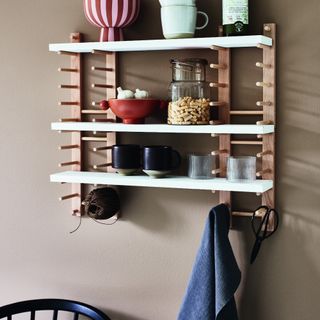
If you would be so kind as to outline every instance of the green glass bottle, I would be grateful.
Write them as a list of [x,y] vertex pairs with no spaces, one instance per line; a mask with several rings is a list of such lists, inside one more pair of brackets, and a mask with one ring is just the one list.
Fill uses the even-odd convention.
[[223,31],[225,36],[229,36],[244,35],[248,33],[249,19],[249,7],[248,0],[223,0]]

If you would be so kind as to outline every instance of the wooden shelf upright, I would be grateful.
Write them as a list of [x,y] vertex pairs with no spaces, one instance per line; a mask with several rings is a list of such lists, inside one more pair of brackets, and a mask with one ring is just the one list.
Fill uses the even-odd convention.
[[[70,89],[70,97],[71,115],[71,119],[76,119],[77,121],[81,121],[82,112],[81,114],[83,99],[83,84],[82,55],[81,53],[77,53],[70,56],[70,70],[61,68],[59,70],[70,72],[70,81],[72,86],[76,86],[75,90],[74,88]],[[72,159],[71,162],[74,163],[71,168],[75,171],[81,171],[83,167],[82,150],[82,132],[71,132],[71,146],[75,146],[72,148],[71,157]],[[83,188],[81,184],[72,184],[71,188],[72,190],[71,198],[72,206],[72,214],[79,216],[81,215],[82,198],[83,194]],[[82,37],[80,33],[71,33],[70,37],[71,43],[79,43],[82,41]],[[61,199],[68,199],[68,196],[66,196]],[[68,119],[61,119],[62,123],[64,120]],[[65,52],[59,52],[63,54]],[[64,104],[68,105],[68,102]]]
[[[261,82],[257,82],[256,85],[262,88],[262,101],[257,101],[257,107],[263,107],[262,111],[251,113],[258,116],[263,115],[262,121],[258,121],[256,125],[275,125],[276,119],[276,77],[275,73],[276,63],[276,24],[264,24],[264,35],[272,39],[272,46],[267,46],[263,44],[256,45],[263,51],[263,62],[256,62],[256,66],[263,69],[263,78]],[[275,180],[275,132],[258,136],[262,141],[253,140],[237,141],[231,141],[231,135],[219,135],[219,155],[220,177],[225,177],[226,173],[227,158],[232,154],[232,144],[239,144],[246,145],[258,143],[262,145],[262,151],[257,154],[257,157],[261,159],[262,164],[262,168],[261,172],[257,173],[257,177],[261,177],[264,180]],[[218,50],[218,64],[212,64],[218,71],[218,83],[226,85],[218,87],[219,122],[226,124],[232,124],[231,119],[232,109],[230,95],[231,97],[231,87],[230,76],[231,72],[230,49],[214,47],[212,49]],[[275,208],[275,184],[273,188],[267,191],[262,194],[262,204],[271,208]],[[232,211],[231,192],[225,191],[220,191],[219,196],[220,203],[226,203]],[[235,216],[250,216],[250,212],[233,212]],[[238,115],[248,115],[247,111],[235,113]]]

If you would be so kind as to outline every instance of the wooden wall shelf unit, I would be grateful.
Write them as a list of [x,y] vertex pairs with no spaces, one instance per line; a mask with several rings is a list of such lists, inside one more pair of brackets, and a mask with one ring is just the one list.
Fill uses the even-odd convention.
[[[61,197],[61,200],[71,199],[73,214],[81,215],[82,191],[81,184],[132,186],[219,191],[220,202],[227,203],[232,209],[231,200],[231,192],[252,192],[262,196],[262,204],[275,208],[275,151],[276,81],[275,72],[276,28],[275,24],[264,24],[264,35],[229,37],[218,37],[170,40],[151,40],[108,42],[93,42],[81,43],[81,36],[78,32],[71,35],[71,43],[49,44],[49,50],[70,57],[71,63],[70,67],[59,68],[60,72],[70,72],[71,80],[71,85],[60,85],[61,88],[70,90],[70,100],[58,104],[71,107],[71,118],[62,119],[58,122],[52,123],[52,130],[71,133],[72,141],[70,145],[60,146],[61,150],[72,149],[72,158],[70,162],[60,164],[61,167],[70,166],[72,170],[54,174],[50,177],[52,182],[72,183],[72,194]],[[210,87],[216,87],[218,100],[210,103],[211,107],[219,109],[219,124],[192,126],[179,126],[162,124],[128,125],[117,123],[114,115],[109,111],[105,111],[89,108],[84,108],[82,101],[83,88],[82,83],[82,71],[81,60],[84,53],[104,55],[106,60],[105,66],[93,67],[92,71],[104,72],[106,76],[106,82],[101,84],[92,84],[92,87],[102,89],[107,99],[115,97],[117,84],[116,75],[116,66],[117,52],[135,51],[176,50],[186,50],[189,49],[209,49],[218,51],[218,61],[212,62],[209,66],[218,72],[218,83],[225,84],[220,87],[211,82]],[[211,154],[218,155],[220,164],[220,177],[208,180],[192,180],[186,177],[170,177],[163,179],[152,179],[146,176],[130,176],[124,177],[112,172],[111,164],[111,147],[116,141],[116,132],[132,132],[186,134],[208,134],[219,139],[219,150],[213,150]],[[262,89],[262,100],[257,102],[257,110],[245,111],[238,111],[232,110],[231,99],[231,52],[232,48],[257,48],[262,51],[262,60],[256,63],[256,67],[263,69],[263,78],[255,84]],[[260,179],[247,183],[231,182],[226,179],[226,165],[228,156],[232,154],[232,145],[255,145],[263,147],[257,156],[262,162],[262,170],[256,174]],[[94,170],[104,168],[106,172],[89,172],[83,171],[82,158],[85,141],[95,141],[98,145],[93,150],[106,152],[106,163],[94,166]],[[263,118],[255,124],[238,125],[231,122],[233,115],[242,116],[254,115]],[[108,121],[83,122],[83,115],[104,115]],[[245,135],[255,136],[252,140],[233,139],[231,135]],[[249,216],[248,212],[238,212],[233,212],[234,216]],[[98,132],[104,135],[95,136]]]

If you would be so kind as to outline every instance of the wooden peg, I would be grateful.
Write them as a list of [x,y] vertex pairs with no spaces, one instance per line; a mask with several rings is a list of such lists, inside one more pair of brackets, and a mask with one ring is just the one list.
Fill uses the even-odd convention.
[[221,168],[212,170],[212,174],[215,175],[215,174],[219,174],[223,171],[220,169]]
[[270,46],[268,46],[263,44],[259,44],[258,43],[257,48],[262,49],[270,49]]
[[256,124],[257,125],[273,125],[274,124],[273,121],[269,120],[265,120],[261,121],[257,121]]
[[73,210],[72,211],[72,215],[77,216],[79,216],[80,218],[81,214],[81,211],[79,209],[75,209]]
[[258,197],[262,196],[262,193],[256,193],[257,198]]
[[273,105],[271,101],[259,101],[255,104],[260,107],[267,106],[272,106]]
[[91,149],[93,152],[97,152],[106,150],[110,150],[113,148],[110,146],[105,146],[103,147],[95,147]]
[[209,47],[211,48],[209,49],[213,50],[220,51],[218,50],[224,51],[228,49],[226,48],[214,45],[213,45]]
[[70,36],[70,41],[73,42],[80,42],[81,40],[81,34],[79,33],[71,33]]
[[227,67],[227,65],[223,64],[216,64],[212,63],[211,65],[210,63],[210,68],[213,69],[226,69]]
[[99,106],[100,108],[100,102],[94,101],[92,101],[91,105],[94,106]]
[[216,193],[216,190],[211,190],[211,193],[214,194]]
[[60,201],[62,201],[70,199],[81,196],[77,193],[73,193],[75,194],[72,194],[60,197],[59,200]]
[[61,89],[77,89],[80,87],[76,85],[59,85],[58,87]]
[[217,151],[213,151],[212,150],[211,155],[215,156],[223,154],[227,154],[228,152],[228,150],[215,150]]
[[78,118],[63,118],[59,119],[59,122],[78,122],[81,120]]
[[232,110],[234,111],[230,111],[230,115],[235,115],[233,116],[239,115],[237,116],[242,115],[250,115],[254,116],[259,115],[263,115],[264,113],[263,111],[259,111],[253,110],[254,111],[248,110],[240,110],[236,111]]
[[91,87],[94,88],[113,88],[113,85],[103,84],[92,84]]
[[257,139],[262,139],[263,137],[263,135],[259,134],[258,136],[257,134]]
[[[253,212],[251,211],[233,211],[232,214],[232,216],[241,217],[251,217],[253,216]],[[263,210],[256,211],[256,216],[258,217],[262,217],[264,215],[265,211],[262,209]]]
[[264,69],[270,69],[272,67],[271,64],[265,64],[261,62],[256,62],[256,67]]
[[223,123],[221,121],[217,120],[213,120],[209,121],[209,124],[212,125],[220,125]]
[[271,173],[272,172],[271,169],[265,169],[267,170],[263,170],[256,173],[257,178],[258,177],[261,177],[265,174]]
[[231,143],[233,145],[263,145],[263,142],[261,141],[256,141],[252,140],[254,141],[246,140],[232,140]]
[[101,50],[97,50],[95,49],[91,51],[92,54],[105,55],[111,54],[109,53],[111,52]]
[[232,211],[232,216],[239,217],[252,217],[253,213],[254,212],[244,211]]
[[264,151],[259,153],[255,156],[257,156],[257,158],[261,158],[266,155],[271,155],[272,153],[269,149],[268,151]]
[[225,106],[227,104],[225,102],[219,101],[212,101],[208,104],[213,107]]
[[226,88],[228,85],[224,83],[220,83],[212,82],[208,85],[212,88]]
[[112,166],[112,163],[105,163],[103,164],[93,165],[93,169],[98,170],[96,169],[108,167]]
[[265,25],[264,27],[264,31],[269,32],[272,30],[270,26],[269,25]]
[[58,149],[61,150],[76,149],[80,148],[78,147],[80,146],[75,144],[73,145],[67,145],[59,146]]
[[111,68],[100,67],[92,66],[91,69],[93,71],[101,71],[110,72],[115,71]]
[[62,106],[79,106],[79,102],[75,101],[61,101],[57,103],[59,104],[57,105]]
[[76,165],[80,165],[80,162],[78,161],[72,161],[70,162],[61,163],[60,162],[59,167],[61,167]]
[[212,138],[216,138],[221,136],[218,134],[212,133],[211,136]]
[[255,212],[257,217],[263,217],[264,216],[266,212],[265,209],[262,208],[256,211]]
[[57,54],[62,55],[74,56],[78,56],[78,53],[74,52],[64,51],[58,51]]
[[272,87],[272,84],[268,82],[256,82],[256,86],[259,87]]
[[89,141],[96,142],[104,142],[108,141],[107,137],[82,137],[82,141],[86,141],[91,142]]
[[84,114],[105,114],[108,112],[105,110],[95,110],[85,109],[87,110],[82,110],[81,113]]
[[61,72],[72,72],[76,73],[80,70],[73,68],[60,68],[62,67],[58,68],[58,71]]
[[113,119],[102,119],[95,118],[91,120],[93,121],[91,122],[102,122],[113,123],[117,120]]

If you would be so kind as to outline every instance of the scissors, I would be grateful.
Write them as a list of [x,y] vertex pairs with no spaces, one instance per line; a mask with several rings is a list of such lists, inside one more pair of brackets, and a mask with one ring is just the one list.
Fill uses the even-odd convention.
[[[278,212],[274,209],[272,209],[267,206],[261,206],[256,209],[253,213],[251,220],[251,226],[256,238],[252,251],[251,256],[250,263],[253,264],[259,252],[261,245],[264,240],[268,238],[275,233],[278,227],[279,223],[279,216]],[[272,218],[274,222],[274,229],[270,232],[270,223],[272,222]],[[256,220],[261,217],[262,217],[261,221],[259,225],[257,225]]]

